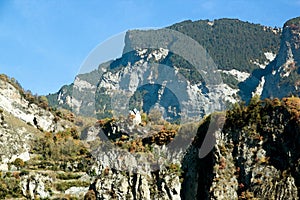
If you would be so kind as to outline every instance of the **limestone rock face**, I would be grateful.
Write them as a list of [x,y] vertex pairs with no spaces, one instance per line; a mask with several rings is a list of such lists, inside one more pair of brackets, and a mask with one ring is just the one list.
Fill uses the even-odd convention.
[[37,127],[45,131],[50,131],[55,132],[63,130],[62,124],[55,121],[54,115],[50,112],[40,107],[33,103],[31,103],[23,97],[18,89],[11,84],[1,79],[0,80],[0,108],[11,114],[15,117],[27,123]]
[[299,87],[300,83],[300,22],[300,18],[295,18],[285,23],[283,30],[281,44],[280,49],[277,56],[272,64],[267,68],[270,68],[270,73],[265,78],[265,84],[263,90],[262,97],[272,97],[272,98],[276,97],[281,98],[285,96],[292,95],[299,95],[300,93]]
[[6,164],[13,162],[16,158],[20,158],[24,161],[28,161],[30,158],[30,153],[29,153],[31,146],[30,148],[29,142],[33,137],[32,133],[29,132],[29,130],[22,126],[26,126],[25,123],[23,125],[22,123],[15,126],[12,125],[11,122],[13,120],[18,123],[18,119],[13,117],[9,113],[2,111],[0,114],[0,159],[0,169],[3,171],[8,171],[8,165]]
[[120,199],[145,199],[149,200],[154,199],[181,199],[180,196],[181,183],[178,176],[176,174],[164,171],[159,171],[151,173],[145,174],[133,174],[122,172],[114,172],[111,170],[107,170],[98,180],[97,178],[95,186],[97,193],[97,198],[102,199],[109,199],[113,198]]
[[[58,93],[47,97],[53,100],[53,105],[70,109],[77,113],[89,116],[97,117],[99,119],[114,115],[127,115],[128,111],[134,108],[147,113],[154,107],[158,107],[164,114],[164,118],[175,119],[186,117],[198,117],[200,120],[204,115],[216,110],[223,110],[228,102],[233,103],[239,100],[238,92],[238,88],[223,82],[220,74],[232,77],[236,83],[242,82],[251,74],[234,69],[230,70],[218,70],[216,65],[205,50],[203,48],[198,56],[193,57],[189,60],[185,57],[186,61],[177,61],[181,58],[173,58],[174,54],[183,51],[183,46],[178,45],[178,49],[174,49],[173,44],[177,42],[170,37],[163,41],[161,47],[151,49],[151,46],[159,42],[152,38],[159,37],[152,32],[129,31],[126,33],[124,50],[122,56],[106,63],[100,64],[99,68],[87,73],[78,75],[72,85],[62,87]],[[200,56],[200,62],[192,66],[186,62],[191,62]],[[142,43],[144,37],[149,40],[150,46],[146,47]],[[153,33],[156,37],[151,38]],[[192,68],[196,66],[197,70]],[[181,56],[185,56],[183,52]]]
[[[250,75],[245,81],[240,83],[239,86],[240,91],[238,92],[242,99],[248,103],[254,94],[258,94],[262,99],[269,98],[281,98],[292,95],[299,96],[300,72],[300,28],[300,18],[299,17],[290,20],[286,22],[283,29],[279,51],[274,59],[268,64],[263,68],[255,70]],[[269,58],[271,56],[267,54]]]
[[[213,150],[205,157],[200,160],[198,151],[202,144],[205,135],[207,131],[207,123],[215,119],[210,119],[201,126],[198,130],[198,134],[188,152],[182,162],[182,167],[185,171],[184,181],[182,187],[182,191],[181,195],[186,199],[242,199],[246,198],[271,199],[299,199],[299,193],[300,175],[299,165],[300,157],[298,145],[300,144],[300,138],[299,129],[300,125],[299,120],[294,114],[299,112],[299,98],[283,99],[281,106],[275,101],[266,105],[261,107],[257,104],[251,105],[253,110],[245,110],[240,113],[237,109],[234,115],[228,111],[226,122],[222,131],[216,131],[212,134],[216,137],[216,143]],[[250,114],[257,119],[241,117]],[[260,115],[254,114],[255,107]]]
[[46,190],[45,184],[48,183],[52,182],[52,179],[48,177],[44,176],[40,174],[30,174],[27,176],[22,177],[23,179],[21,182],[23,195],[28,198],[30,199],[34,199],[37,197],[42,198],[40,199],[45,199],[50,197],[50,193]]
[[[196,135],[190,139],[186,149],[176,146],[178,151],[173,152],[166,142],[172,140],[176,133],[166,129],[167,123],[158,125],[148,131],[143,132],[146,125],[141,123],[142,117],[137,120],[126,121],[125,116],[122,122],[112,118],[95,121],[97,125],[86,127],[81,134],[81,138],[92,151],[85,154],[89,149],[82,148],[68,160],[54,160],[48,162],[47,157],[36,152],[29,144],[40,136],[44,136],[42,130],[54,133],[69,127],[62,119],[57,119],[53,113],[29,102],[13,84],[0,79],[0,181],[16,180],[23,196],[29,199],[43,199],[76,197],[80,199],[87,193],[94,198],[103,199],[217,199],[299,199],[300,195],[300,99],[295,97],[271,100],[261,102],[256,99],[249,100],[249,106],[235,105],[230,111],[204,116],[212,111],[225,109],[223,104],[214,104],[215,100],[220,98],[228,102],[234,102],[239,98],[235,95],[244,89],[248,92],[245,96],[250,98],[255,92],[263,97],[282,97],[291,94],[299,94],[299,72],[300,22],[297,18],[285,23],[280,51],[276,57],[270,53],[264,54],[271,62],[251,74],[234,70],[222,70],[218,72],[235,77],[241,83],[248,83],[252,87],[234,88],[225,83],[207,84],[200,77],[198,82],[181,76],[178,67],[167,60],[172,52],[166,47],[152,49],[140,48],[134,44],[130,52],[119,59],[105,64],[107,70],[92,72],[97,74],[78,76],[71,88],[63,88],[56,97],[61,105],[70,106],[76,113],[100,117],[104,114],[128,115],[128,108],[149,111],[154,108],[161,111],[166,119],[184,118],[180,109],[189,110],[187,116],[192,117],[199,113],[199,121],[204,118],[197,126]],[[208,154],[202,157],[202,147],[207,144],[206,135],[211,136],[212,149],[209,149]],[[110,146],[105,146],[107,141],[119,142],[127,151],[116,150]],[[18,158],[27,161],[28,166],[21,170],[12,163]],[[121,97],[132,97],[131,105],[125,104]],[[179,91],[181,100],[176,99],[172,91]],[[170,72],[163,67],[159,69],[159,65],[170,64]],[[172,85],[175,79],[181,81],[177,88]],[[132,139],[132,135],[145,136],[139,140]],[[111,112],[112,108],[118,108],[119,113]],[[97,102],[100,97],[106,97],[101,103]],[[150,156],[145,158],[146,146]],[[137,147],[143,147],[145,151],[137,151]],[[106,122],[107,126],[100,128],[100,124]],[[141,94],[149,100],[143,102]],[[154,103],[150,97],[156,97]],[[1,187],[8,186],[1,182]],[[104,130],[107,135],[102,138]],[[190,126],[186,132],[191,132]],[[178,106],[179,100],[183,105]],[[203,70],[204,74],[210,72]],[[97,78],[91,80],[90,76]]]
[[[105,152],[100,150],[96,153],[98,161],[93,170],[98,175],[93,184],[96,196],[100,199],[225,199],[245,199],[249,198],[268,199],[299,199],[300,171],[300,155],[298,147],[300,143],[299,98],[286,98],[280,103],[276,100],[267,102],[263,106],[258,102],[252,102],[248,108],[238,108],[227,112],[225,125],[221,128],[217,125],[226,117],[222,114],[214,115],[205,119],[198,129],[197,135],[185,153],[177,154],[172,162],[177,164],[180,170],[178,171],[165,164],[154,170],[145,164],[140,162],[131,154],[119,156],[118,152],[112,151]],[[207,134],[211,134],[215,139],[215,144],[209,154],[202,158],[199,157],[199,153]],[[166,147],[158,147],[162,156],[167,154]],[[208,133],[210,122],[215,128]],[[128,170],[130,166],[141,166],[133,169]]]

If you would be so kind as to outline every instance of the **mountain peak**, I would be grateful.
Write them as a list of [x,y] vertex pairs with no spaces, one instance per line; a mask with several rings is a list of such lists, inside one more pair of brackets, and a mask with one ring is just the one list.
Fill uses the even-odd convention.
[[284,28],[290,26],[296,26],[300,27],[300,17],[296,17],[294,18],[293,18],[289,20],[284,24]]

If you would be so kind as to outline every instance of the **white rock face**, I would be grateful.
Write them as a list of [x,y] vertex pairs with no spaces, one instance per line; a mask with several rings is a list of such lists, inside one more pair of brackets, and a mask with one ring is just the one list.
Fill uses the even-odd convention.
[[292,94],[299,94],[299,75],[297,72],[297,68],[299,65],[299,52],[300,37],[299,30],[295,28],[295,30],[288,26],[285,26],[282,33],[282,38],[281,42],[280,49],[276,58],[276,62],[272,66],[272,73],[266,75],[265,80],[264,89],[262,93],[263,98],[270,97],[276,97],[280,98],[288,96]]
[[79,198],[83,198],[84,196],[88,191],[89,187],[71,187],[65,191],[65,194],[73,195],[78,197]]
[[265,56],[270,62],[274,60],[276,56],[277,55],[271,52],[265,52],[264,54]]
[[88,142],[95,140],[98,136],[98,135],[101,131],[101,128],[99,127],[91,126],[92,127],[88,127],[88,129],[86,130],[87,131],[82,133],[82,137],[85,137],[82,139],[84,139]]
[[169,51],[168,49],[160,48],[156,50],[154,50],[149,54],[147,54],[148,49],[140,49],[136,50],[138,56],[142,58],[146,58],[147,62],[148,61],[153,58],[154,58],[155,61],[158,61],[164,58],[168,55]]
[[5,162],[5,164],[0,164],[0,171],[8,171],[8,166]]
[[31,148],[30,144],[33,139],[33,130],[42,129],[45,131],[51,131],[55,132],[63,130],[68,127],[68,123],[63,120],[54,121],[54,115],[49,111],[43,109],[34,104],[27,101],[14,86],[7,82],[1,79],[0,82],[0,129],[0,167],[3,171],[8,170],[7,163],[12,163],[15,159],[19,158],[25,161],[30,160],[31,156],[29,152]]
[[[122,67],[115,71],[108,71],[104,73],[99,83],[99,87],[104,89],[103,95],[109,95],[111,98],[112,107],[115,113],[120,113],[126,116],[128,112],[129,97],[130,97],[140,88],[148,85],[159,85],[159,91],[147,91],[151,93],[157,93],[157,104],[163,105],[165,100],[170,102],[171,95],[166,97],[166,92],[170,91],[176,96],[171,98],[177,98],[181,110],[176,109],[175,105],[164,108],[166,112],[173,111],[175,116],[181,116],[182,123],[192,118],[196,118],[200,120],[201,115],[207,114],[214,111],[215,107],[219,110],[223,109],[219,106],[227,101],[236,102],[234,95],[237,91],[224,84],[218,87],[208,85],[207,95],[206,90],[202,84],[203,83],[192,84],[181,75],[176,67],[153,64],[148,60],[153,59],[158,62],[168,55],[168,50],[160,48],[161,49],[151,51],[144,49],[137,50],[136,54],[140,59],[133,63],[128,63],[126,67]],[[249,75],[248,73],[233,70],[225,72],[232,74],[240,81],[245,80]],[[147,105],[144,107],[154,107],[153,101],[151,105]],[[215,90],[219,91],[217,93],[213,94]],[[204,74],[208,72],[203,72]]]
[[103,174],[98,178],[96,182],[97,198],[102,199],[111,199],[113,195],[117,199],[126,199],[130,200],[137,199],[143,199],[147,200],[156,199],[169,199],[180,200],[180,194],[181,184],[179,178],[176,174],[164,171],[160,171],[158,175],[161,179],[161,192],[156,183],[156,178],[155,174],[151,173],[143,174],[129,174],[118,172],[113,172],[108,167]]
[[235,77],[237,81],[238,80],[240,82],[242,82],[246,80],[250,75],[250,74],[246,72],[242,72],[238,70],[234,69],[230,70],[217,70],[219,71],[226,74],[229,74]]
[[[180,199],[181,185],[180,179],[178,172],[169,170],[165,167],[172,163],[181,166],[181,161],[184,156],[184,152],[179,150],[173,153],[167,146],[163,146],[153,145],[151,153],[131,153],[126,150],[124,151],[118,148],[112,148],[108,145],[103,144],[102,147],[100,144],[98,149],[92,153],[96,161],[92,168],[93,171],[98,175],[95,184],[98,199],[109,199],[113,198],[120,199],[127,199],[131,200],[136,199]],[[122,129],[121,127],[117,127],[117,129]],[[159,183],[156,181],[159,177]]]
[[32,137],[31,135],[27,130],[23,128],[13,127],[5,122],[7,115],[6,113],[0,113],[0,118],[1,118],[5,119],[0,123],[0,152],[1,150],[0,157],[0,169],[4,171],[8,171],[8,167],[7,164],[12,162],[16,159],[19,158],[23,160],[23,161],[27,161],[30,159],[30,155],[29,150],[30,152],[29,139],[30,141]]
[[[238,97],[237,90],[233,89],[228,86],[223,85],[218,89],[218,94],[206,94],[206,92],[211,93],[212,90],[217,90],[212,86],[203,86],[202,83],[192,84],[181,74],[178,66],[173,66],[159,65],[159,63],[169,55],[169,50],[164,48],[157,49],[138,49],[132,52],[133,60],[124,60],[122,66],[109,70],[109,68],[100,70],[97,89],[87,80],[84,81],[77,77],[75,82],[80,84],[73,88],[73,94],[72,98],[68,92],[61,90],[59,94],[59,101],[71,107],[76,113],[96,117],[96,113],[103,113],[113,110],[113,115],[120,116],[118,115],[127,116],[129,109],[129,99],[137,90],[146,85],[160,85],[161,87],[158,93],[158,100],[157,104],[164,103],[165,99],[161,100],[168,91],[173,92],[181,104],[180,109],[173,106],[164,108],[170,116],[171,110],[175,116],[180,116],[187,121],[189,117],[202,116],[213,111],[215,104],[225,103],[225,101],[236,102]],[[240,83],[249,77],[248,73],[233,69],[229,71],[221,71],[225,73],[233,75]],[[108,96],[103,104],[99,112],[98,104],[95,104],[95,96]],[[204,77],[208,72],[201,69],[201,73]],[[212,89],[207,91],[204,87],[212,87]],[[94,93],[101,88],[101,93]],[[211,95],[215,99],[209,99]],[[125,57],[120,59],[127,59],[126,55]],[[148,106],[143,104],[143,108]],[[216,73],[221,72],[217,70]],[[155,105],[150,105],[150,107]]]
[[167,49],[161,48],[159,50],[155,50],[150,54],[149,55],[147,59],[148,60],[150,60],[153,56],[155,59],[155,61],[158,61],[166,57],[167,56],[169,51]]
[[264,54],[266,58],[268,61],[263,62],[265,63],[260,63],[256,61],[252,61],[252,63],[258,66],[262,69],[266,69],[265,68],[269,63],[275,59],[276,55],[276,54],[271,53],[273,52],[265,52]]
[[[215,97],[220,99],[222,97],[225,103],[227,101],[231,103],[236,103],[237,101],[236,97],[235,96],[239,90],[237,89],[233,89],[227,85],[225,84],[221,84],[215,88],[213,92],[211,92],[210,98],[214,98],[214,95]],[[216,108],[216,110],[222,110],[222,108]]]
[[279,75],[282,77],[288,77],[290,74],[292,69],[291,68],[291,64],[295,62],[293,54],[291,47],[291,44],[288,42],[286,42],[286,45],[288,49],[287,54],[287,58],[284,64],[279,68],[277,72],[281,74]]
[[30,199],[35,199],[37,196],[42,199],[45,199],[50,197],[50,194],[47,190],[46,192],[45,184],[48,182],[52,182],[52,179],[48,177],[46,177],[40,174],[30,174],[26,176],[24,176],[22,177],[21,184],[22,188],[22,192],[24,196]]
[[265,82],[265,77],[262,77],[262,78],[258,86],[259,87],[257,87],[255,92],[252,92],[252,96],[256,95],[261,96],[261,94],[262,94]]
[[54,117],[52,113],[41,108],[34,104],[30,104],[27,100],[23,98],[17,89],[10,84],[1,80],[0,81],[0,108],[1,108],[27,123],[38,126],[44,130],[47,131],[54,131],[54,130],[56,126],[54,122]]
[[[65,86],[63,86],[60,90],[57,95],[57,102],[60,106],[69,108],[73,112],[76,114],[80,114],[82,115],[95,117],[95,93],[97,89],[97,83],[93,83],[93,81],[78,75],[75,79],[73,85]],[[97,73],[101,71],[95,71],[92,73],[99,74]],[[102,73],[106,71],[105,70],[100,72]]]
[[88,89],[88,90],[92,90],[93,92],[96,88],[97,87],[88,82],[80,79],[77,77],[76,76],[74,83],[74,88],[79,90],[81,92]]

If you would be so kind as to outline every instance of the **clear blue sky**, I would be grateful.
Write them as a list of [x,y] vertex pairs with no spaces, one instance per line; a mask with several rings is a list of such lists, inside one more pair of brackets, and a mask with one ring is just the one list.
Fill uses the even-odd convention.
[[16,78],[25,89],[30,89],[33,93],[44,94],[56,92],[62,85],[71,83],[78,72],[82,63],[92,49],[105,40],[114,35],[129,29],[147,27],[164,27],[187,19],[196,20],[202,19],[237,18],[242,20],[265,25],[281,27],[286,20],[300,15],[300,0],[174,0],[112,0],[108,1],[92,0],[52,0],[48,1],[34,0],[0,0],[0,72]]

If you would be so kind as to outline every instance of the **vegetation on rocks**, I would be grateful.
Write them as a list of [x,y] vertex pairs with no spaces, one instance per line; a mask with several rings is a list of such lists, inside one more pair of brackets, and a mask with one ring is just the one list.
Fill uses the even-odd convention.
[[235,19],[219,19],[211,22],[208,20],[193,21],[189,20],[169,26],[169,28],[186,34],[201,44],[208,52],[220,69],[230,70],[235,69],[242,71],[250,72],[258,67],[251,61],[257,61],[260,63],[267,61],[263,53],[269,51],[275,54],[279,51],[280,37],[280,29],[275,29],[266,27],[256,24],[245,22]]
[[[221,116],[214,118],[211,116],[206,118],[199,128],[197,136],[193,143],[193,147],[201,148],[210,123],[215,124],[215,130],[216,144],[211,152],[204,158],[200,159],[196,158],[197,162],[199,176],[205,176],[198,180],[198,191],[196,195],[197,198],[216,198],[251,199],[255,198],[260,199],[296,199],[299,197],[300,175],[300,155],[299,151],[300,137],[300,99],[295,97],[284,98],[281,100],[275,98],[274,100],[266,99],[262,101],[257,96],[252,98],[249,105],[239,104],[235,104],[231,110],[226,111],[226,119],[221,131],[218,128],[218,122]],[[191,173],[189,168],[184,168],[185,174]],[[188,193],[189,189],[184,192]]]

